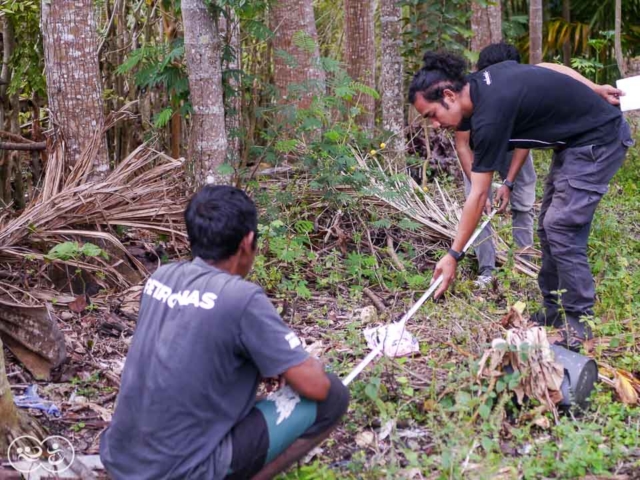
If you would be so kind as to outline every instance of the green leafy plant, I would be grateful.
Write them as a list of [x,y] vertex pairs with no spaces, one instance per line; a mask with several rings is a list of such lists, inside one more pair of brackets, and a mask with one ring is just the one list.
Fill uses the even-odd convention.
[[34,93],[41,98],[46,98],[46,83],[44,75],[44,57],[40,25],[40,1],[34,0],[0,0],[0,12],[3,16],[4,22],[11,22],[15,37],[15,46],[10,62],[13,72],[7,93],[17,93],[30,96]]
[[67,241],[58,244],[51,248],[45,258],[49,260],[61,260],[65,261],[72,260],[76,260],[83,256],[88,257],[99,257],[109,260],[109,254],[94,244],[88,242],[81,245],[77,242]]
[[189,99],[189,86],[184,57],[184,42],[181,37],[173,41],[156,44],[150,43],[132,51],[123,64],[118,67],[116,71],[120,75],[134,72],[135,83],[144,90],[160,86],[165,87],[170,99],[170,105],[162,110],[154,119],[154,127],[159,128],[166,126],[175,112],[185,115],[190,113],[192,109]]

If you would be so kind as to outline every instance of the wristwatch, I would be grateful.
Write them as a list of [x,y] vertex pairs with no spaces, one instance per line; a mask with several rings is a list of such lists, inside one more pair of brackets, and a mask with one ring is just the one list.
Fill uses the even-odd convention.
[[448,252],[457,262],[459,262],[464,258],[465,254],[464,252],[458,252],[452,249],[449,249]]
[[514,187],[514,182],[512,182],[507,179],[506,178],[503,182],[504,185],[508,187],[510,191],[513,191]]

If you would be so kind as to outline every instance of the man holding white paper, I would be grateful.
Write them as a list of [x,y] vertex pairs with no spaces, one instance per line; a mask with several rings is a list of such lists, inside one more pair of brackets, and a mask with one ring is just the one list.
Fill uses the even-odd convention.
[[618,89],[625,93],[620,98],[620,107],[623,112],[640,109],[640,76],[635,76],[617,80],[616,84]]

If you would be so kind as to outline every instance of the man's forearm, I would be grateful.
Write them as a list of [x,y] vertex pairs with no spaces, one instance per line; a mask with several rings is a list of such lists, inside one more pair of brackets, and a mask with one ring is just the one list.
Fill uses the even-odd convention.
[[517,177],[529,154],[529,149],[515,149],[506,179],[510,182],[514,182]]
[[477,193],[472,190],[464,205],[457,233],[451,248],[458,252],[462,251],[476,228],[481,218],[487,197],[486,191]]
[[550,63],[541,63],[536,65],[538,66],[552,70],[566,75],[586,85],[610,104],[616,106],[620,105],[620,97],[625,95],[625,92],[610,85],[605,84],[599,85],[592,82],[576,71],[566,66]]
[[536,65],[545,68],[550,69],[569,76],[573,78],[590,87],[591,89],[596,90],[598,85],[593,82],[589,80],[573,69],[564,65],[557,64],[551,63],[541,63]]
[[458,154],[463,172],[466,178],[470,180],[471,176],[471,168],[473,160],[473,152],[468,148],[462,148],[458,150]]
[[455,148],[464,174],[469,181],[471,177],[471,169],[473,161],[473,153],[470,147],[470,131],[455,131]]

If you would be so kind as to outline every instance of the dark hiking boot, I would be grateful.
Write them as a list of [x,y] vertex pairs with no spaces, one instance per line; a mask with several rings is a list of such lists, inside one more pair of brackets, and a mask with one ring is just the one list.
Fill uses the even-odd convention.
[[566,331],[562,331],[562,339],[553,343],[556,345],[577,353],[580,353],[584,343],[586,339],[575,336],[570,334],[568,336]]
[[567,313],[565,326],[561,328],[562,340],[554,343],[569,350],[579,353],[585,341],[593,338],[593,334],[591,328],[586,322],[581,320],[577,315]]
[[561,328],[564,324],[564,319],[562,314],[559,310],[550,308],[542,308],[530,316],[530,321],[539,326],[545,326],[557,328]]

